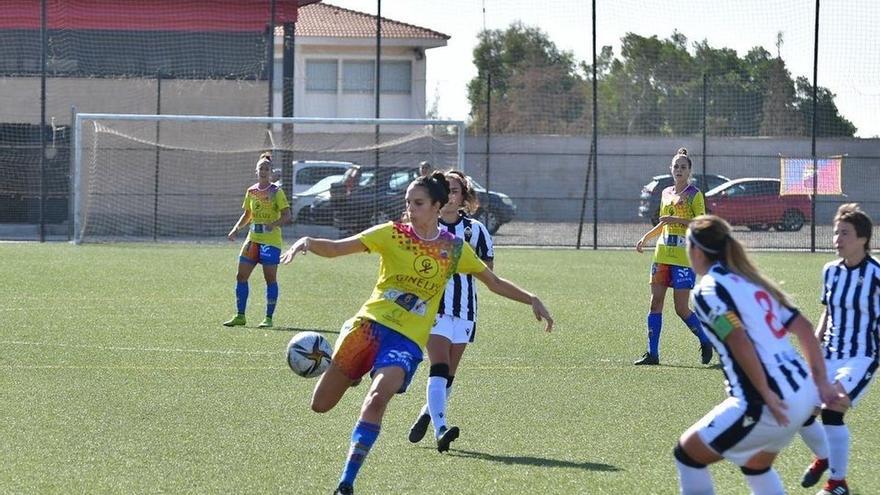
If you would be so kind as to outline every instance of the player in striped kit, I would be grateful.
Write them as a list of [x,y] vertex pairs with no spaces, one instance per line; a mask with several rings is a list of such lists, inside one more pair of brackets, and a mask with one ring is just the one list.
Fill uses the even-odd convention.
[[[835,397],[834,390],[827,380],[824,361],[809,321],[804,318],[775,284],[760,273],[747,256],[741,244],[730,236],[730,226],[718,216],[704,215],[693,220],[686,234],[687,251],[694,270],[703,277],[692,294],[696,313],[707,329],[707,334],[719,356],[729,397],[696,423],[682,435],[674,451],[682,494],[714,494],[712,479],[706,466],[725,458],[739,466],[753,494],[783,494],[785,489],[771,465],[779,451],[789,443],[820,397],[829,404]],[[785,336],[790,332],[796,334],[810,368]]]
[[821,411],[822,425],[815,422],[815,415],[810,417],[801,430],[801,435],[816,456],[802,477],[802,486],[809,487],[817,484],[826,469],[831,468],[830,476],[820,495],[849,495],[846,479],[849,453],[849,430],[843,420],[844,414],[864,396],[878,368],[878,356],[880,317],[880,262],[870,255],[870,240],[872,232],[872,220],[854,203],[840,206],[834,219],[833,244],[840,259],[827,263],[823,270],[823,289],[821,301],[825,308],[816,329],[816,336],[822,343],[829,379],[845,398],[834,405],[825,405]]
[[[409,441],[415,443],[421,441],[427,431],[429,423],[433,424],[438,451],[445,452],[459,434],[459,428],[455,426],[447,429],[446,414],[447,403],[454,377],[467,344],[474,341],[476,328],[477,304],[476,281],[472,275],[459,273],[452,276],[447,284],[427,346],[430,363],[427,391],[427,401],[410,430]],[[439,226],[472,246],[476,254],[490,269],[494,269],[493,261],[494,255],[492,239],[485,225],[467,215],[473,214],[479,207],[478,197],[467,177],[462,171],[452,170],[445,174],[450,186],[449,201],[440,211]]]

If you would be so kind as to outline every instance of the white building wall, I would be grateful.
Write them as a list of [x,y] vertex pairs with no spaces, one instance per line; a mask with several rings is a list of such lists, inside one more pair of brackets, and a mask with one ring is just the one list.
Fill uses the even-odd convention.
[[[375,48],[371,46],[321,45],[298,44],[295,49],[295,66],[294,113],[295,117],[350,117],[371,118],[375,117],[375,93],[347,93],[342,90],[342,61],[347,60],[375,61]],[[426,104],[426,57],[416,52],[415,47],[390,46],[382,48],[382,61],[409,61],[411,65],[411,94],[381,93],[380,98],[380,116],[384,118],[425,118]],[[306,62],[311,59],[336,60],[338,69],[337,91],[335,95],[322,92],[306,91]],[[276,58],[276,71],[281,72],[281,61]],[[278,105],[276,112],[281,115],[279,89]]]

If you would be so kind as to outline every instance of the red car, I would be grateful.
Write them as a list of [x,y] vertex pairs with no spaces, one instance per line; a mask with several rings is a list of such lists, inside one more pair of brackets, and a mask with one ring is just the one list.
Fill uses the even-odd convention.
[[772,227],[779,231],[797,231],[812,220],[810,198],[806,195],[780,195],[780,180],[771,178],[743,178],[729,181],[707,192],[705,198],[707,212],[720,216],[734,226],[743,225],[754,231],[765,231]]

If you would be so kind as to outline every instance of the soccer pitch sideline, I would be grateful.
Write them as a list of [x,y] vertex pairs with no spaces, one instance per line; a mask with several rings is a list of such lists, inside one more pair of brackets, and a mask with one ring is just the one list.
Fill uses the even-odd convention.
[[[266,303],[261,272],[252,274],[248,328],[224,328],[219,323],[233,314],[237,245],[122,245],[0,244],[0,314],[4,323],[0,343],[0,493],[330,493],[335,487],[366,385],[351,390],[333,411],[319,416],[307,404],[315,381],[299,378],[287,368],[283,354],[287,342],[299,330],[316,330],[334,341],[340,326],[369,295],[376,277],[378,256],[362,254],[329,261],[310,254],[279,270],[280,298],[273,330],[256,329]],[[497,249],[496,272],[541,295],[557,322],[555,332],[546,335],[528,307],[500,298],[481,288],[477,340],[466,352],[450,402],[449,421],[463,432],[447,454],[438,454],[429,438],[416,446],[407,442],[407,431],[423,402],[427,366],[422,365],[409,392],[392,400],[378,442],[367,459],[355,489],[362,494],[463,494],[496,493],[677,494],[677,480],[671,452],[679,434],[724,398],[721,370],[700,365],[697,342],[675,315],[668,297],[659,367],[633,367],[630,363],[644,351],[650,255],[624,251]],[[762,253],[755,256],[759,265],[789,291],[812,322],[818,317],[821,268],[831,254]],[[873,426],[880,411],[880,396],[873,390],[847,418],[852,437],[849,481],[856,493],[872,493],[880,487],[880,472],[873,470],[880,431]],[[797,483],[811,456],[798,438],[775,463],[790,493],[815,493]],[[728,462],[711,467],[720,495],[748,492],[740,471]]]

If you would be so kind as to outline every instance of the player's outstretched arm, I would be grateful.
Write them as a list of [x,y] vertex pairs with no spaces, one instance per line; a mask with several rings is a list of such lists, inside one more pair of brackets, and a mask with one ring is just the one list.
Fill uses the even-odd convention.
[[636,247],[637,252],[641,253],[644,245],[647,241],[653,238],[658,236],[662,231],[665,223],[661,221],[655,226],[641,237],[639,241],[637,242]]
[[823,342],[825,334],[827,330],[828,318],[828,312],[827,307],[823,307],[823,311],[819,319],[814,332],[815,337],[818,342]]
[[227,235],[227,237],[230,241],[234,241],[236,237],[238,231],[250,223],[251,216],[249,211],[245,210],[239,219]]
[[290,208],[285,208],[281,210],[279,219],[267,225],[270,231],[278,227],[289,224],[291,221],[291,213]]
[[481,281],[493,292],[509,299],[530,305],[537,320],[540,321],[545,321],[545,332],[551,332],[554,322],[549,312],[538,297],[522,289],[513,283],[494,274],[489,268],[473,275]]
[[686,226],[689,225],[692,219],[689,218],[679,217],[672,215],[668,215],[666,216],[660,216],[658,220],[662,224],[677,224]]
[[366,247],[357,236],[353,236],[339,240],[332,240],[319,238],[303,237],[299,239],[286,251],[281,255],[281,262],[288,265],[296,255],[311,252],[323,257],[331,258],[366,251]]

